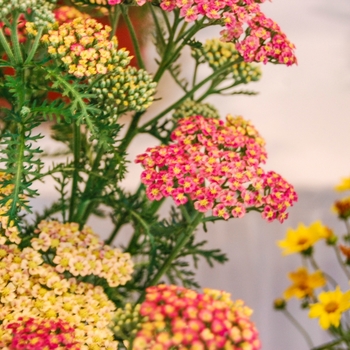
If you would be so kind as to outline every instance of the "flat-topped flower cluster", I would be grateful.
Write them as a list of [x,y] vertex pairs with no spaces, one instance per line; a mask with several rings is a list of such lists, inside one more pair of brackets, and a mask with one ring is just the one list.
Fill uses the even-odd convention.
[[[224,28],[221,32],[221,39],[224,41],[231,41],[235,43],[238,51],[243,57],[246,62],[254,62],[252,61],[267,63],[268,61],[280,63],[288,66],[298,63],[294,52],[295,46],[291,43],[283,32],[278,24],[271,19],[266,17],[260,8],[260,3],[264,3],[264,0],[201,0],[159,0],[159,6],[165,11],[170,12],[178,9],[182,18],[186,21],[191,22],[198,20],[202,17],[220,24]],[[108,4],[113,6],[123,3],[123,0],[108,0]],[[148,0],[135,0],[140,7],[145,4]]]
[[248,211],[254,209],[260,211],[265,219],[269,221],[276,219],[282,222],[287,218],[286,210],[297,198],[294,188],[279,175],[273,171],[265,172],[260,166],[267,158],[263,140],[253,126],[242,118],[228,117],[226,126],[222,120],[194,116],[180,119],[176,128],[173,132],[171,138],[174,143],[167,145],[163,145],[147,149],[147,153],[142,154],[137,157],[136,162],[141,163],[145,169],[141,175],[141,180],[146,186],[146,192],[149,200],[160,200],[165,197],[172,197],[176,205],[182,205],[189,201],[193,201],[194,208],[202,213],[212,210],[212,216],[222,217],[226,220],[231,217],[241,217]]
[[249,318],[252,312],[241,300],[234,302],[230,300],[230,294],[221,291],[205,289],[203,294],[179,286],[162,284],[157,286],[147,288],[145,300],[141,305],[140,313],[143,318],[140,329],[133,343],[133,350],[139,350],[160,349],[164,350],[176,348],[187,349],[208,349],[212,350],[231,349],[241,349],[258,350],[261,346],[257,330]]
[[[117,343],[113,339],[113,333],[108,327],[115,310],[115,305],[104,292],[102,287],[79,281],[85,276],[93,276],[104,279],[111,287],[125,284],[131,277],[133,266],[129,254],[123,253],[104,244],[90,228],[86,227],[80,230],[78,224],[41,221],[30,242],[31,246],[20,250],[19,245],[21,241],[18,230],[13,230],[13,234],[9,235],[9,227],[5,230],[7,234],[0,237],[0,346],[5,347],[14,342],[16,338],[21,339],[26,335],[14,334],[12,324],[21,321],[23,317],[28,317],[39,322],[59,320],[74,328],[74,342],[74,346],[79,345],[79,349],[117,349]],[[49,339],[51,335],[39,337],[33,335],[29,337],[42,341]],[[16,245],[10,242],[16,240]]]

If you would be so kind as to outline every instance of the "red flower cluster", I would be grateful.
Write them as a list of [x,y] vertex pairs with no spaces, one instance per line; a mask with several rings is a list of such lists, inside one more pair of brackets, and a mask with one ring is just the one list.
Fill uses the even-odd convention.
[[222,217],[226,220],[230,217],[242,217],[249,210],[255,209],[262,212],[262,216],[269,221],[277,219],[282,222],[287,218],[286,210],[297,198],[294,188],[279,175],[272,171],[265,173],[260,164],[266,161],[266,153],[263,141],[253,126],[248,122],[240,118],[227,117],[228,124],[224,125],[223,121],[199,116],[193,116],[180,119],[177,127],[173,132],[171,137],[174,143],[169,145],[163,145],[147,149],[145,153],[138,156],[136,162],[142,164],[145,169],[141,175],[141,182],[146,185],[146,192],[149,200],[159,200],[170,195],[178,206],[184,204],[189,200],[193,201],[195,209],[202,213],[212,209],[212,215]]
[[[179,8],[180,16],[189,22],[197,20],[200,15],[210,20],[218,21],[224,28],[221,32],[223,41],[235,42],[238,51],[247,63],[253,61],[267,63],[268,61],[290,65],[298,63],[294,53],[295,46],[289,41],[277,23],[263,14],[260,9],[260,4],[266,0],[160,0],[160,7],[165,11],[169,12]],[[124,0],[108,0],[109,5],[116,5],[122,3]],[[137,4],[141,7],[148,0],[136,0]]]
[[140,314],[145,318],[133,343],[133,350],[143,350],[156,349],[160,350],[175,349],[216,350],[227,349],[238,349],[257,350],[261,347],[256,328],[249,318],[252,311],[244,305],[242,301],[231,302],[228,293],[214,290],[205,290],[203,294],[199,294],[194,291],[173,285],[160,285],[147,288],[146,293],[146,300],[141,304]]
[[31,318],[21,318],[20,317],[17,322],[9,323],[6,328],[11,329],[13,334],[12,342],[8,345],[10,350],[36,350],[67,349],[76,350],[81,349],[79,345],[74,339],[74,330],[68,323],[61,320],[43,320]]

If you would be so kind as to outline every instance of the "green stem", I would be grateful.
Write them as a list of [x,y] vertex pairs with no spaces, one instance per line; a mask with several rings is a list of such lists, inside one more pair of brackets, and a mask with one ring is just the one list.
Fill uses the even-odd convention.
[[18,150],[16,162],[16,169],[14,177],[14,186],[12,198],[13,198],[8,214],[9,216],[9,222],[15,218],[18,210],[18,203],[17,199],[19,198],[20,194],[21,186],[23,178],[24,163],[25,141],[25,129],[22,124],[18,123],[19,137]]
[[109,18],[110,24],[112,28],[112,30],[110,34],[110,39],[112,39],[112,37],[116,35],[116,32],[118,25],[120,13],[119,8],[121,6],[112,6],[110,9]]
[[[309,258],[309,260],[313,268],[316,270],[322,271],[322,274],[324,274],[331,284],[335,287],[338,285],[336,281],[333,278],[333,277],[321,270],[317,263],[316,262],[313,256],[311,255]],[[329,288],[325,287],[326,290],[329,290],[327,289]]]
[[180,105],[191,96],[199,89],[208,82],[214,78],[219,75],[230,65],[231,65],[231,62],[227,62],[227,63],[214,72],[210,75],[204,79],[190,90],[187,94],[175,102],[156,116],[139,128],[139,132],[146,132],[146,128],[151,125],[164,116],[172,110],[176,108]]
[[80,203],[76,214],[74,218],[75,221],[84,224],[86,220],[90,214],[91,206],[90,206],[92,198],[91,189],[96,187],[94,183],[96,179],[96,174],[100,165],[101,160],[105,152],[105,148],[102,144],[99,148],[91,168],[88,179],[87,179],[84,191],[81,197],[82,199]]
[[76,122],[74,123],[73,124],[73,145],[74,167],[72,183],[72,186],[70,202],[69,211],[69,222],[73,221],[74,214],[76,202],[76,197],[78,188],[79,174],[80,157],[81,143],[81,134],[80,127]]
[[40,43],[40,41],[44,27],[42,26],[43,27],[39,27],[38,32],[36,36],[32,46],[24,63],[25,64],[29,63],[33,58],[37,50]]
[[10,31],[11,29],[11,39],[14,51],[14,55],[16,63],[23,63],[23,56],[22,54],[18,36],[17,26],[18,24],[18,19],[20,15],[20,13],[16,13],[13,15],[13,19],[12,21]]
[[136,57],[138,65],[141,69],[146,69],[142,57],[139,42],[138,44],[138,39],[132,23],[128,14],[128,7],[127,7],[123,5],[120,6],[123,17],[129,31],[135,52]]
[[344,263],[341,258],[339,251],[336,246],[333,246],[338,262],[343,270],[349,281],[350,279],[350,273],[347,269]]
[[168,271],[173,262],[192,236],[192,234],[195,229],[202,220],[203,214],[198,212],[197,213],[189,224],[186,230],[181,233],[176,243],[174,248],[171,253],[160,268],[156,274],[148,284],[148,286],[156,285],[164,274]]
[[332,348],[330,347],[332,347],[339,344],[343,342],[343,339],[339,339],[339,340],[332,341],[327,343],[320,346],[314,347],[313,347],[309,350],[328,350]]
[[301,325],[292,315],[287,309],[281,310],[288,319],[296,328],[302,335],[310,348],[313,348],[313,343],[309,335]]
[[119,220],[115,226],[115,227],[112,232],[109,236],[107,240],[105,240],[105,244],[110,245],[112,244],[118,233],[121,228],[124,224],[125,223],[121,221],[123,220]]
[[15,62],[15,58],[10,46],[3,32],[2,28],[0,28],[0,42],[2,45],[11,63],[14,64]]

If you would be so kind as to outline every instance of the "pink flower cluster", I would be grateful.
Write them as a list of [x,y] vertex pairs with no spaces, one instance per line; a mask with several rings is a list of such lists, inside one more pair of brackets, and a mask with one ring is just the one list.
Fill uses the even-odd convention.
[[173,285],[159,285],[147,288],[145,301],[141,305],[140,314],[145,318],[133,343],[133,350],[146,350],[155,349],[159,350],[176,349],[216,350],[231,349],[257,350],[261,348],[257,330],[249,318],[251,310],[245,306],[242,301],[233,302],[229,298],[229,293],[213,290],[205,290],[202,295],[194,291]]
[[54,349],[58,350],[62,349],[63,350],[67,349],[76,350],[80,349],[80,345],[74,340],[74,328],[69,325],[68,323],[61,320],[46,320],[27,317],[21,317],[15,322],[9,324],[5,327],[11,330],[13,338],[8,346],[10,350],[49,350]]
[[146,185],[146,194],[150,200],[160,200],[164,197],[172,197],[177,206],[192,200],[196,210],[203,213],[212,210],[212,215],[226,220],[231,217],[241,217],[248,211],[253,209],[262,213],[263,218],[269,221],[276,219],[282,222],[287,218],[286,210],[297,198],[294,188],[279,175],[274,172],[265,172],[260,166],[267,158],[263,140],[252,125],[240,117],[227,116],[227,126],[220,120],[196,116],[179,119],[177,128],[173,132],[171,136],[174,143],[169,145],[162,145],[147,149],[145,153],[138,156],[136,162],[142,164],[145,169],[141,175],[141,182]]
[[[210,20],[219,21],[224,28],[220,34],[223,41],[235,42],[238,51],[242,56],[246,62],[261,62],[266,63],[269,61],[284,64],[288,66],[298,62],[294,54],[295,46],[290,42],[277,23],[271,19],[266,17],[260,9],[260,4],[266,0],[160,0],[160,6],[163,10],[169,12],[179,8],[180,16],[189,22],[197,20],[200,15]],[[123,2],[123,0],[109,0],[109,5],[116,5]],[[147,0],[136,0],[139,6],[142,6]]]

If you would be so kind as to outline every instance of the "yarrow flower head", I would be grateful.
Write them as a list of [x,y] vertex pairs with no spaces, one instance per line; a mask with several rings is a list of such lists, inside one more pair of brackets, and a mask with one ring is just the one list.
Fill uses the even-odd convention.
[[278,246],[284,250],[283,255],[298,253],[308,254],[311,252],[310,250],[316,242],[323,238],[327,239],[331,231],[318,220],[307,227],[304,224],[300,223],[296,230],[289,228],[287,231],[285,240],[278,241]]
[[152,80],[152,76],[145,70],[129,66],[125,69],[119,71],[118,74],[113,74],[96,82],[92,90],[97,96],[100,102],[104,106],[106,114],[110,114],[111,112],[116,115],[132,110],[137,111],[144,111],[152,104],[157,84]]
[[195,291],[172,285],[160,285],[147,288],[145,300],[141,306],[140,313],[144,318],[141,324],[141,328],[134,339],[133,350],[163,349],[164,350],[176,348],[187,349],[245,349],[256,350],[261,348],[257,330],[249,318],[251,311],[241,300],[231,301],[228,293],[207,289],[201,295]]
[[173,118],[177,119],[194,116],[195,115],[200,115],[204,117],[204,118],[208,118],[219,119],[220,117],[219,113],[216,108],[212,105],[207,103],[198,102],[190,99],[188,99],[183,103],[175,110],[173,114]]
[[319,302],[311,305],[309,315],[310,318],[319,318],[319,324],[323,329],[327,329],[331,326],[338,327],[343,313],[350,309],[350,291],[343,293],[338,285],[335,290],[331,291],[321,292],[318,297]]
[[[298,63],[294,53],[295,46],[289,41],[278,25],[271,19],[266,17],[260,10],[260,3],[265,2],[262,0],[245,0],[241,1],[233,0],[223,0],[219,1],[213,0],[184,0],[180,1],[176,0],[159,0],[159,6],[165,11],[170,12],[176,9],[179,10],[180,16],[189,22],[195,21],[200,17],[204,17],[210,21],[215,20],[219,22],[224,28],[221,32],[221,41],[234,42],[239,53],[246,62],[261,62],[266,63],[269,61],[289,65]],[[122,0],[108,0],[108,4],[112,6],[125,2]],[[135,0],[139,7],[146,3],[146,0]]]
[[31,239],[31,244],[34,249],[39,252],[49,252],[53,254],[52,261],[55,266],[55,270],[59,273],[69,272],[75,277],[93,275],[105,279],[110,287],[115,287],[125,284],[131,277],[133,270],[133,265],[129,253],[123,253],[117,248],[112,248],[102,242],[98,236],[87,226],[80,230],[78,223],[67,223],[63,224],[57,221],[42,221],[34,232],[37,236]]
[[316,288],[323,287],[326,283],[325,277],[323,275],[322,271],[316,271],[310,274],[305,267],[300,267],[297,271],[289,273],[288,276],[292,281],[293,283],[290,287],[286,289],[283,295],[285,299],[289,299],[295,297],[301,299],[308,297],[310,298],[314,296],[314,291]]
[[43,35],[41,40],[48,45],[48,52],[51,56],[60,60],[68,69],[68,73],[80,79],[96,75],[122,71],[130,62],[131,58],[125,49],[118,50],[118,45],[116,37],[109,39],[109,34],[112,29],[108,26],[104,26],[95,20],[90,18],[86,19],[79,17],[68,23],[64,23],[59,26],[57,30],[52,29],[48,31],[48,34]]
[[0,18],[6,17],[16,11],[19,11],[23,13],[30,11],[32,20],[37,26],[47,25],[49,23],[54,23],[55,19],[53,12],[52,12],[56,4],[57,0],[25,0],[27,1],[19,0],[2,0],[0,3]]
[[226,75],[233,79],[236,84],[246,84],[252,81],[258,81],[261,76],[261,71],[257,64],[243,62],[235,46],[232,42],[223,42],[218,39],[208,39],[202,47],[192,49],[192,56],[204,58],[211,68],[215,70],[232,61],[232,65],[228,67]]
[[0,347],[3,348],[13,340],[13,328],[11,324],[18,323],[26,317],[51,322],[50,320],[57,322],[69,323],[69,326],[74,328],[74,341],[79,345],[79,349],[94,344],[94,349],[113,350],[117,349],[117,343],[113,339],[113,333],[108,327],[116,307],[104,292],[102,287],[80,282],[72,277],[67,279],[52,266],[45,262],[41,253],[30,247],[20,250],[16,244],[0,244]]
[[181,118],[171,136],[173,144],[148,148],[145,153],[138,156],[136,162],[141,163],[145,169],[141,175],[141,180],[146,186],[146,194],[150,200],[158,200],[171,196],[177,205],[181,205],[187,202],[189,198],[193,201],[195,210],[203,213],[212,210],[212,215],[227,219],[231,217],[242,217],[245,213],[253,208],[261,212],[263,217],[269,221],[276,219],[283,221],[287,216],[286,210],[297,198],[294,188],[279,175],[271,171],[266,173],[259,165],[265,162],[267,156],[264,146],[264,142],[252,124],[240,117],[236,118],[228,116],[226,125],[220,120],[198,116]]
[[12,339],[7,345],[10,350],[20,350],[24,349],[29,350],[52,350],[50,349],[63,350],[67,349],[76,350],[80,350],[81,346],[75,340],[75,329],[68,323],[61,320],[48,320],[26,317],[21,317],[15,322],[10,323],[5,327],[12,331]]

